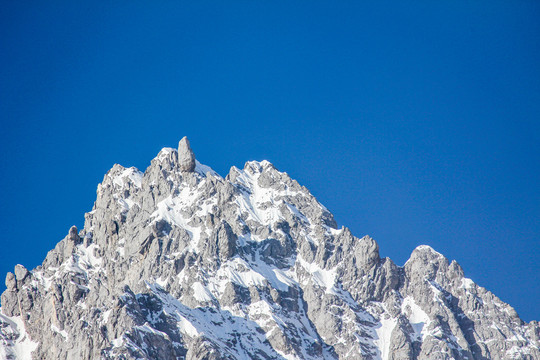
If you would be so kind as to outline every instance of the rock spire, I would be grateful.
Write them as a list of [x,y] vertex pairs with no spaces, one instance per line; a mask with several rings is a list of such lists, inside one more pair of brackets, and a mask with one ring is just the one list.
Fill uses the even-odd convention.
[[184,172],[193,172],[195,168],[195,156],[190,146],[189,140],[185,136],[179,141],[178,152],[178,157],[180,170]]

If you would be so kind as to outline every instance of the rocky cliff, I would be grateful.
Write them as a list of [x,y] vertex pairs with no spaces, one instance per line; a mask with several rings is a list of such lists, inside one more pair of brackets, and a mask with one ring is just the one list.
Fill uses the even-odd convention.
[[345,227],[338,229],[331,213],[313,197],[307,189],[268,162],[247,162],[242,170],[233,166],[225,179],[197,161],[185,137],[176,149],[164,148],[144,172],[115,164],[98,187],[94,208],[86,216],[83,230],[72,227],[41,264],[31,272],[19,264],[6,277],[7,290],[1,296],[0,329],[0,359],[345,359],[540,359],[540,328],[537,322],[524,323],[513,308],[467,278],[459,264],[448,260],[428,246],[419,246],[402,268],[380,256],[377,243],[370,237],[357,238]]

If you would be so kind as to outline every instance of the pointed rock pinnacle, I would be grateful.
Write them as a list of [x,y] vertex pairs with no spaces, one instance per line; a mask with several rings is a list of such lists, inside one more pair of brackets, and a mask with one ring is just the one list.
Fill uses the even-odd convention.
[[69,240],[75,244],[79,244],[81,239],[80,238],[78,234],[78,230],[76,226],[72,226],[69,231],[67,239]]
[[195,168],[195,156],[190,146],[189,140],[185,136],[179,141],[178,152],[178,157],[180,170],[183,172],[193,172]]

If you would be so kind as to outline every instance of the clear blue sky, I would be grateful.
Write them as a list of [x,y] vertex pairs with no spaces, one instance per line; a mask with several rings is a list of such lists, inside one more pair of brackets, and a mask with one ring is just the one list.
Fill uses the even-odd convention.
[[0,277],[19,263],[33,269],[73,225],[82,226],[84,213],[91,210],[97,185],[114,162],[144,169],[163,146],[173,146],[187,134],[199,160],[225,175],[232,165],[241,166],[248,160],[267,159],[309,188],[334,214],[339,224],[349,226],[358,237],[368,233],[380,243],[380,252],[402,266],[416,245],[427,244],[463,265],[466,275],[514,306],[524,320],[540,319],[540,264],[540,2],[524,1],[310,2],[229,1],[225,2],[137,2],[3,2],[0,12],[0,187]]

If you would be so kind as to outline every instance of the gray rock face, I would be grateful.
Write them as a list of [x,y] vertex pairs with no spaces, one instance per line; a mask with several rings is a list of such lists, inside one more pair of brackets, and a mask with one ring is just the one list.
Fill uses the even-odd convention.
[[16,277],[13,273],[9,272],[6,274],[5,284],[8,290],[13,291],[15,291],[17,286]]
[[178,158],[180,170],[184,172],[193,172],[195,168],[195,157],[193,152],[190,146],[189,140],[185,137],[180,140],[178,148]]
[[15,266],[15,276],[18,282],[23,282],[26,277],[28,274],[28,270],[22,265],[19,264]]
[[366,359],[540,359],[540,328],[537,322],[524,323],[512,308],[485,289],[465,277],[462,268],[427,246],[419,246],[402,268],[387,258],[380,258],[378,244],[368,236],[357,238],[345,227],[338,229],[331,213],[312,196],[308,190],[266,161],[246,163],[243,169],[233,167],[225,179],[196,160],[185,137],[176,149],[164,148],[144,172],[116,165],[106,174],[97,191],[97,198],[92,211],[86,214],[84,227],[80,232],[74,226],[47,256],[42,265],[30,271],[19,265],[5,277],[7,289],[1,296],[0,329],[0,359]]

